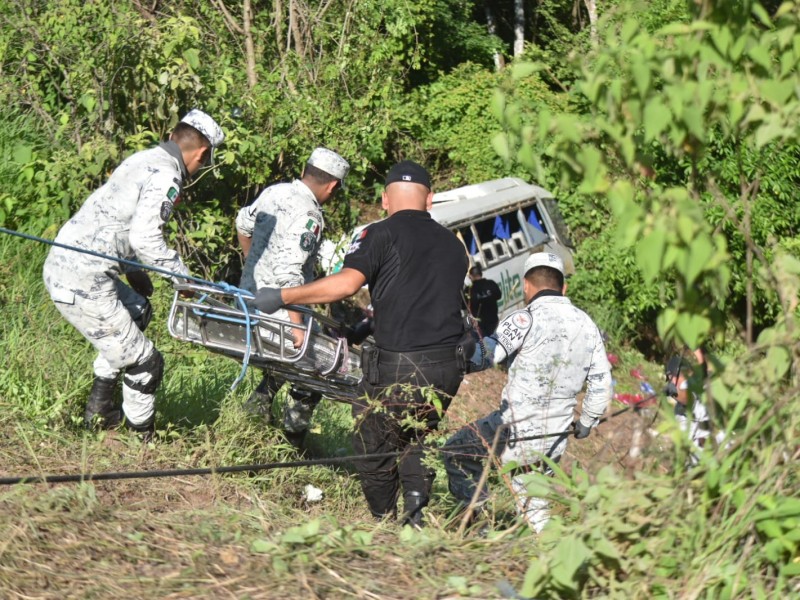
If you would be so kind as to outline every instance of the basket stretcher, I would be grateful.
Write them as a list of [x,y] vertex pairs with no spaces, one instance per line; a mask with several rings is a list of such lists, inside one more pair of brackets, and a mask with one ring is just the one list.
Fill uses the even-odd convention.
[[[358,395],[357,389],[362,377],[361,364],[361,350],[348,345],[346,339],[337,336],[335,331],[344,329],[342,324],[302,306],[290,306],[291,310],[303,313],[305,324],[301,325],[253,310],[244,311],[236,292],[193,283],[177,284],[168,321],[169,334],[179,340],[204,346],[211,351],[268,371],[305,389],[317,391],[332,399],[345,401],[355,399]],[[305,338],[300,348],[294,349],[292,341],[292,332],[297,328],[305,330]],[[192,292],[193,296],[189,298],[181,296],[182,291]]]

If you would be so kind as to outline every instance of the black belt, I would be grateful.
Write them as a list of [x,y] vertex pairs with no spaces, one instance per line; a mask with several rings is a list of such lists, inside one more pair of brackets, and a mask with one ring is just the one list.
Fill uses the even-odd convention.
[[375,349],[378,353],[378,364],[395,365],[402,364],[406,362],[416,363],[429,362],[439,362],[451,360],[456,360],[456,350],[455,346],[448,346],[408,352],[395,352],[375,347]]

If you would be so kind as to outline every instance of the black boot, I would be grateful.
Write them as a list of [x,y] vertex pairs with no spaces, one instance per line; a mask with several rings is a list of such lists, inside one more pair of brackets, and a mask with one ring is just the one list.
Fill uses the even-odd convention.
[[414,491],[404,492],[403,521],[403,525],[410,525],[416,528],[421,529],[424,525],[422,509],[428,504],[429,499],[422,492]]
[[85,409],[84,420],[85,426],[90,429],[111,429],[116,427],[121,423],[122,417],[121,409],[114,407],[114,401],[113,397],[116,386],[117,380],[107,378],[95,377]]
[[265,420],[267,424],[272,424],[272,403],[275,392],[275,386],[270,378],[265,374],[257,387],[243,404],[243,408],[248,415],[261,418]]
[[154,416],[143,424],[135,425],[131,423],[126,419],[126,427],[130,430],[136,432],[143,443],[147,443],[153,440],[155,431],[154,422]]

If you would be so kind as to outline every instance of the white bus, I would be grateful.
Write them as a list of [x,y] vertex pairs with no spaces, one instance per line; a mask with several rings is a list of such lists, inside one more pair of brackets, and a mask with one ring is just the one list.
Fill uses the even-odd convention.
[[[566,275],[574,274],[573,247],[554,197],[541,187],[530,184],[518,178],[504,178],[470,185],[434,194],[431,215],[433,219],[452,230],[463,241],[472,263],[482,267],[484,277],[496,281],[504,294],[499,306],[500,318],[523,305],[522,272],[526,258],[531,252],[546,251],[559,255],[564,262]],[[339,250],[334,252],[334,244],[330,243],[319,252],[323,257],[335,255],[335,259],[323,262],[334,266],[329,272],[339,271],[347,244],[339,244]],[[353,239],[367,224],[356,228],[349,238]]]

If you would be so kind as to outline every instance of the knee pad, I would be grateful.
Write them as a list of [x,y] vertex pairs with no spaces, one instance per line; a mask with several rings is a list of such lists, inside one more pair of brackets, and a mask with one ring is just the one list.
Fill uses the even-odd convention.
[[[155,347],[150,357],[142,363],[129,368],[125,371],[124,384],[128,387],[139,392],[147,394],[153,394],[163,378],[164,362],[163,358],[160,352]],[[149,381],[145,382],[137,381],[138,376],[149,372],[150,376]]]
[[144,304],[141,309],[139,316],[134,319],[135,323],[140,330],[140,331],[144,331],[148,325],[152,318],[153,311],[152,306],[148,299],[146,297],[144,300]]

